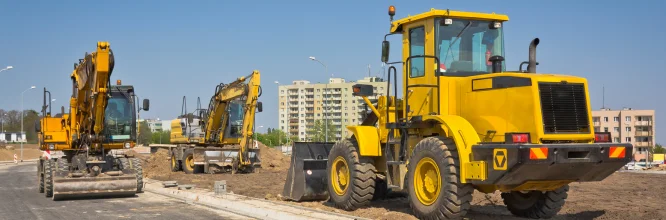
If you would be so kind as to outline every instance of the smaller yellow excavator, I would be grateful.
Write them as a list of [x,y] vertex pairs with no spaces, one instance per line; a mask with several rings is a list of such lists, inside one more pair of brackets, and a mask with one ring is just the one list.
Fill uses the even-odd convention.
[[185,96],[182,103],[181,116],[171,121],[171,128],[170,145],[149,145],[153,148],[165,148],[169,150],[171,161],[171,171],[176,172],[182,170],[187,174],[200,173],[217,173],[221,172],[244,173],[253,172],[255,167],[260,166],[258,147],[252,140],[255,123],[255,112],[262,112],[262,103],[257,101],[261,95],[260,72],[255,70],[249,75],[242,77],[228,84],[219,84],[216,88],[214,94],[211,98],[207,109],[203,109],[198,100],[196,110],[191,113],[187,112]]

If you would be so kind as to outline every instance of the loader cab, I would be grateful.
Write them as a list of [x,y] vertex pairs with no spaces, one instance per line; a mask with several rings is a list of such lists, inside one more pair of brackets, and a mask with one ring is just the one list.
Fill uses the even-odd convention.
[[[449,114],[449,107],[444,103],[440,103],[440,95],[446,96],[447,91],[440,91],[445,86],[461,77],[474,76],[505,71],[504,57],[503,22],[509,20],[506,15],[465,12],[433,9],[428,12],[393,21],[395,9],[392,5],[388,10],[392,21],[389,35],[402,35],[402,60],[395,62],[390,62],[389,58],[390,42],[385,39],[382,45],[382,62],[390,64],[402,64],[403,85],[402,90],[406,108],[403,109],[403,115],[412,116],[437,114],[442,115]],[[389,68],[389,78],[392,73]]]

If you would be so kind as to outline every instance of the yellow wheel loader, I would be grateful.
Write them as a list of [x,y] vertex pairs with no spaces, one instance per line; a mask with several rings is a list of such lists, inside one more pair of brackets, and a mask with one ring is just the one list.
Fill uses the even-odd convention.
[[[401,191],[407,194],[414,215],[421,219],[456,219],[465,216],[470,207],[474,189],[486,194],[499,191],[508,210],[517,217],[546,218],[555,216],[564,204],[570,183],[603,180],[629,162],[633,148],[632,144],[610,143],[609,133],[600,133],[593,130],[587,80],[580,77],[556,74],[536,74],[536,48],[540,39],[534,39],[529,47],[529,59],[521,64],[518,71],[505,70],[503,27],[508,18],[504,15],[433,9],[424,13],[393,21],[395,9],[392,5],[388,10],[391,18],[390,35],[402,35],[402,60],[389,63],[389,42],[384,37],[381,60],[388,65],[388,95],[381,97],[375,105],[365,97],[373,94],[373,86],[360,84],[353,86],[353,95],[362,97],[372,112],[360,125],[346,126],[354,135],[335,143],[321,143],[317,145],[295,144],[292,155],[292,164],[284,191],[285,197],[298,201],[329,198],[335,206],[345,210],[354,210],[367,205],[374,199],[381,198],[391,191]],[[398,74],[395,65],[402,65],[401,89],[402,97],[398,98]],[[521,68],[526,64],[527,70]]]
[[[80,197],[97,196],[127,196],[142,192],[143,183],[142,162],[129,152],[136,145],[137,131],[136,120],[138,99],[132,85],[122,85],[119,79],[115,85],[110,85],[110,77],[115,63],[113,53],[108,42],[98,42],[97,50],[90,54],[86,53],[85,57],[75,64],[74,70],[71,75],[73,93],[70,99],[70,111],[66,114],[63,107],[62,114],[51,116],[51,94],[45,87],[41,119],[36,127],[41,150],[47,152],[38,163],[39,192],[55,200]],[[62,151],[64,156],[59,158],[51,157],[53,151]],[[144,98],[142,110],[148,111],[149,101]]]

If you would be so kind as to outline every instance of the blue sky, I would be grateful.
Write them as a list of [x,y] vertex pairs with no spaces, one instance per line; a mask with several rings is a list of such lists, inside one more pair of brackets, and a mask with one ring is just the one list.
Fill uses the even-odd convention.
[[[38,89],[25,92],[25,108],[39,109],[42,101],[41,90],[46,86],[57,100],[55,106],[67,105],[71,90],[70,74],[74,63],[86,53],[94,51],[97,41],[109,41],[116,56],[116,65],[112,78],[134,85],[140,97],[151,99],[151,111],[142,113],[142,117],[173,118],[179,114],[182,96],[188,96],[190,110],[194,108],[197,96],[207,101],[218,83],[231,81],[256,69],[262,72],[264,112],[257,115],[258,124],[266,127],[277,127],[277,87],[273,82],[277,80],[284,84],[303,79],[315,82],[327,80],[322,66],[307,59],[314,56],[326,63],[335,76],[355,80],[367,75],[367,64],[371,65],[375,74],[380,68],[381,41],[389,26],[387,6],[396,5],[396,19],[435,8],[508,14],[510,21],[504,25],[507,69],[517,69],[519,63],[527,59],[528,44],[535,37],[542,39],[538,49],[539,72],[573,74],[589,79],[592,108],[599,109],[602,105],[602,87],[605,86],[605,106],[613,108],[657,109],[657,124],[666,124],[660,114],[666,107],[661,89],[665,81],[666,40],[663,22],[666,18],[662,11],[666,6],[664,1],[593,1],[522,1],[232,1],[85,1],[0,1],[0,68],[11,64],[15,69],[0,73],[0,109],[20,109],[20,92],[34,84]],[[665,143],[665,134],[657,130],[657,142]]]

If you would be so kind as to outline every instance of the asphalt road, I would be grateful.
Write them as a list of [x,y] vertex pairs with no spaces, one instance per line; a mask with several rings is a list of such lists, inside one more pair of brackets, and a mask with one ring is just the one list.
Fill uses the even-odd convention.
[[35,163],[26,163],[19,165],[0,164],[0,219],[16,220],[31,219],[92,219],[96,220],[107,219],[189,219],[248,219],[245,217],[200,206],[187,204],[178,200],[147,192],[141,193],[134,197],[114,198],[89,198],[76,200],[54,201],[38,192],[37,186],[36,167]]

